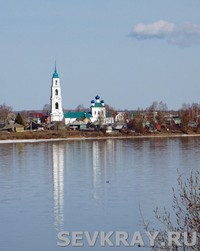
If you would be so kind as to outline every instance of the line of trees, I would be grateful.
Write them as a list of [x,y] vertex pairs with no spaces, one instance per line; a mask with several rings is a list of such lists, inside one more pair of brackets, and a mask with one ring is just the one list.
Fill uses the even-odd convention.
[[[196,131],[197,131],[200,126],[200,104],[196,103],[188,104],[183,104],[182,108],[177,111],[168,111],[167,104],[166,104],[161,101],[162,102],[153,102],[151,106],[150,106],[144,110],[140,110],[136,111],[134,116],[130,118],[128,123],[127,126],[129,129],[133,129],[137,132],[139,133],[143,133],[145,131],[144,124],[148,123],[152,126],[154,126],[158,123],[162,128],[163,130],[178,131],[185,133],[186,133],[191,130]],[[170,118],[169,114],[177,117],[180,121],[180,123],[175,123],[175,121],[172,116],[170,120]]]
[[[143,125],[145,119],[152,123],[152,124],[156,122],[161,125],[165,125],[166,121],[165,120],[165,116],[168,111],[167,104],[161,101],[159,102],[153,102],[150,106],[143,110],[139,109],[135,112],[135,116],[131,118],[131,113],[127,110],[125,111],[126,117],[124,122],[129,121],[128,128],[133,128],[137,131],[142,133],[144,129],[142,125]],[[180,117],[181,121],[182,131],[187,130],[188,123],[192,121],[200,125],[200,104],[196,103],[190,104],[183,104],[181,108],[175,113]],[[12,107],[4,103],[0,105],[0,122],[5,124],[16,116],[14,112]],[[43,111],[44,115],[48,116],[50,113],[50,104],[44,104]],[[117,113],[113,107],[106,105],[106,110],[113,116]],[[87,110],[83,105],[78,105],[75,111],[80,111]],[[23,112],[19,112],[23,118],[27,117],[27,113]],[[145,113],[145,118],[144,116]]]

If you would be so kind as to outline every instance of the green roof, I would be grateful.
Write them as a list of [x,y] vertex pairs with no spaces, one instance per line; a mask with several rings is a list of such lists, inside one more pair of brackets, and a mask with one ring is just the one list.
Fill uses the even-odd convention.
[[91,118],[92,117],[91,113],[87,112],[67,112],[65,113],[64,114],[64,118]]
[[95,102],[95,105],[93,106],[91,106],[91,108],[96,107],[105,107],[100,103]]

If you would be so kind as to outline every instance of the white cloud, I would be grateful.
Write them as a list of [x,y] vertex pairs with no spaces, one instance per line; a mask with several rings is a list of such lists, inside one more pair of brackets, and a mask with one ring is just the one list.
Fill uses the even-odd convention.
[[193,44],[200,44],[200,25],[196,24],[187,23],[181,24],[175,24],[161,20],[154,23],[149,24],[145,24],[141,23],[134,26],[130,34],[130,36],[134,38],[139,40],[150,39],[164,39],[168,41],[170,43],[179,46],[189,46]]

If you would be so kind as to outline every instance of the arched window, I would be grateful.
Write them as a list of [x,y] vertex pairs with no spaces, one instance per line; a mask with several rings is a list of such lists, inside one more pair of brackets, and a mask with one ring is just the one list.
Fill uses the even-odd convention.
[[56,86],[57,84],[57,79],[55,82]]
[[58,95],[58,89],[55,90],[55,95]]
[[55,109],[59,109],[59,106],[57,102],[55,104]]

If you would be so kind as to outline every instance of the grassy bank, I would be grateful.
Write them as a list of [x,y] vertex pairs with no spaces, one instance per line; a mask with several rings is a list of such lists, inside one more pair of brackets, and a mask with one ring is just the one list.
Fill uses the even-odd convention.
[[187,134],[175,133],[147,133],[145,134],[127,133],[114,132],[110,133],[104,133],[100,131],[90,132],[76,131],[60,130],[56,130],[58,131],[52,130],[54,131],[40,131],[36,132],[36,131],[15,132],[0,132],[0,140],[21,140],[30,139],[34,140],[41,139],[58,139],[87,138],[117,138],[115,137],[121,138],[132,137],[130,138],[137,137],[168,137],[189,136],[200,136],[200,134],[194,133]]
[[[84,132],[78,131],[58,130],[50,130],[48,131],[35,131],[15,132],[9,132],[11,133],[5,132],[0,132],[0,140],[12,140],[21,139],[19,140],[26,139],[43,139],[70,138],[78,138],[97,137],[101,137],[106,136],[104,137],[111,136],[102,132]],[[116,133],[112,133],[112,136],[119,136],[123,134]]]

